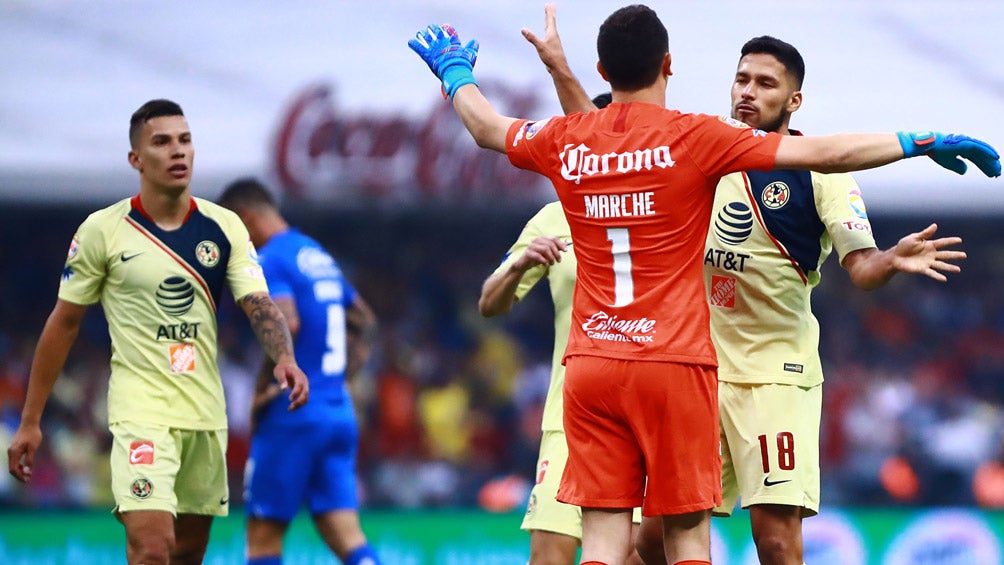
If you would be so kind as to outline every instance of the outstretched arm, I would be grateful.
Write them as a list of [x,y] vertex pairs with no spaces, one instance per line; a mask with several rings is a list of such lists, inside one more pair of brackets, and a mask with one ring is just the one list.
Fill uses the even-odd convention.
[[960,237],[950,237],[931,239],[937,230],[937,224],[932,224],[921,232],[910,234],[900,239],[896,246],[884,251],[873,248],[860,250],[850,253],[844,258],[843,263],[855,285],[866,290],[872,290],[887,283],[898,272],[922,274],[944,283],[947,279],[943,273],[957,273],[961,271],[960,266],[946,262],[966,259],[966,252],[946,249],[946,247],[958,245],[963,241]]
[[309,384],[306,376],[298,366],[294,357],[292,338],[285,317],[266,292],[254,292],[243,297],[239,302],[246,315],[266,355],[276,365],[272,372],[281,389],[292,388],[289,397],[291,410],[298,408],[307,402],[309,394]]
[[7,451],[9,473],[20,481],[27,482],[31,479],[35,453],[42,441],[40,422],[45,405],[64,365],[69,352],[76,338],[87,307],[59,299],[47,320],[38,340],[29,376],[28,388],[19,426]]
[[962,135],[933,133],[928,132],[918,133],[900,132],[896,134],[842,134],[816,137],[804,136],[784,136],[778,148],[775,161],[775,169],[802,169],[826,173],[847,172],[872,168],[891,163],[904,158],[927,155],[940,165],[962,175],[968,169],[963,158],[972,162],[989,177],[998,177],[1002,173],[999,156],[995,149],[985,142]]
[[523,275],[530,269],[536,266],[545,264],[550,265],[561,261],[561,253],[567,250],[567,244],[558,237],[545,237],[541,236],[534,239],[520,257],[514,261],[507,270],[492,274],[484,283],[479,301],[479,310],[484,317],[491,317],[509,312],[516,299],[516,293]]
[[545,26],[543,39],[539,38],[527,28],[523,28],[521,32],[525,39],[534,46],[540,59],[552,77],[562,110],[566,115],[575,112],[588,112],[596,108],[591,99],[585,91],[569,67],[556,26],[556,9],[554,3],[547,3],[545,7]]

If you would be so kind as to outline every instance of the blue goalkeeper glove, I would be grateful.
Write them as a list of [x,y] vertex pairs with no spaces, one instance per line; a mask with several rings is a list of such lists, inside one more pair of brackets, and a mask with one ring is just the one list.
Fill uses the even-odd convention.
[[927,155],[940,165],[959,174],[965,174],[968,165],[960,158],[964,158],[975,164],[987,177],[999,177],[1001,173],[1001,165],[999,155],[993,147],[983,141],[963,135],[950,134],[946,135],[934,132],[896,132],[902,147],[906,158],[922,155]]
[[442,82],[443,92],[451,99],[459,87],[468,84],[478,85],[472,72],[477,57],[479,45],[475,39],[462,46],[455,30],[448,24],[442,25],[432,25],[416,34],[416,37],[408,42],[409,47],[423,59],[432,71]]

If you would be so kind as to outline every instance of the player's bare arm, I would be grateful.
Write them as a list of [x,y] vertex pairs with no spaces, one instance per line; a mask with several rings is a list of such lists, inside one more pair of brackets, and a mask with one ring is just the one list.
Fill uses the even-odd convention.
[[59,299],[48,318],[38,340],[29,376],[28,388],[19,426],[7,451],[9,472],[19,481],[27,482],[31,479],[34,455],[42,440],[40,421],[47,400],[58,378],[70,350],[76,338],[87,307]]
[[542,236],[534,239],[523,253],[504,271],[491,275],[483,284],[482,292],[479,301],[479,310],[484,317],[491,317],[509,312],[516,299],[516,293],[522,277],[530,268],[544,264],[551,265],[561,261],[561,253],[567,250],[567,244],[558,237],[550,237]]
[[275,362],[274,377],[282,389],[292,388],[289,395],[291,411],[306,403],[309,395],[309,385],[306,376],[296,363],[293,351],[292,338],[285,317],[266,292],[254,292],[240,299],[240,305],[245,312],[260,343],[268,358]]
[[527,28],[523,28],[521,32],[525,39],[534,46],[541,61],[552,77],[562,110],[566,114],[577,112],[588,112],[596,108],[576,77],[571,70],[566,58],[556,25],[556,9],[554,3],[547,3],[545,7],[545,22],[544,37],[540,38]]
[[346,380],[351,380],[365,364],[368,360],[371,352],[371,348],[377,325],[376,315],[367,303],[358,294],[354,303],[346,311],[346,329],[347,353]]
[[946,248],[959,245],[963,240],[959,237],[948,237],[932,239],[938,228],[937,224],[932,224],[920,232],[913,233],[901,238],[894,247],[883,251],[874,248],[852,252],[845,257],[843,263],[855,285],[866,290],[871,290],[885,284],[898,272],[921,274],[941,282],[948,281],[944,273],[959,273],[962,267],[948,261],[964,260],[967,256],[965,252]]
[[775,169],[792,169],[811,170],[825,173],[848,172],[873,168],[891,163],[904,158],[927,155],[940,165],[959,174],[965,173],[968,167],[962,159],[970,161],[989,177],[999,177],[1001,172],[999,154],[988,143],[961,135],[926,132],[916,133],[900,132],[896,134],[881,133],[871,134],[840,134],[828,136],[784,136],[778,148],[775,161]]

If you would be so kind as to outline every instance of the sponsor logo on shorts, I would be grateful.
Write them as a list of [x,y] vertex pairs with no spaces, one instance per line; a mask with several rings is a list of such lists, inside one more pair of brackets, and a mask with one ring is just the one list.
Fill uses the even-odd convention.
[[133,465],[142,464],[154,464],[155,447],[153,442],[148,440],[136,441],[131,443],[129,451],[129,463]]
[[766,487],[770,487],[792,481],[792,479],[773,481],[769,480],[769,477],[765,477],[762,484]]
[[537,507],[537,499],[536,494],[531,494],[528,503],[526,513],[527,516],[531,515],[535,511]]
[[727,308],[735,308],[736,286],[737,286],[736,279],[731,277],[725,277],[713,275],[711,280],[709,301],[712,306],[717,306]]
[[802,364],[788,363],[783,363],[783,370],[787,372],[792,372],[803,373],[804,368]]
[[149,498],[151,496],[153,489],[152,483],[148,479],[140,477],[134,480],[131,486],[131,492],[134,497],[141,500]]
[[549,465],[549,460],[542,460],[539,465],[536,480],[536,484],[540,484],[544,481],[545,475]]

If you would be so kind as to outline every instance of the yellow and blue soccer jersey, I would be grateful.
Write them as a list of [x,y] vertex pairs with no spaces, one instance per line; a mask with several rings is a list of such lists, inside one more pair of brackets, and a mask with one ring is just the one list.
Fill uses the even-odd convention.
[[112,345],[111,374],[108,399],[110,423],[136,421],[187,429],[221,429],[227,426],[224,395],[217,364],[217,305],[226,284],[237,299],[256,291],[267,292],[267,287],[245,227],[234,213],[202,199],[193,199],[188,217],[179,229],[163,231],[143,212],[138,196],[93,213],[82,223],[72,241],[59,290],[59,299],[85,306],[101,301],[108,324]]
[[810,291],[820,280],[820,267],[835,246],[840,258],[856,250],[876,247],[859,188],[849,174],[823,174],[805,171],[753,171],[725,176],[718,185],[704,257],[704,275],[709,297],[712,332],[719,360],[720,381],[751,384],[768,383],[813,386],[824,380],[818,352],[819,327],[810,307]]
[[509,268],[512,262],[523,254],[536,237],[559,237],[569,245],[568,250],[562,256],[562,260],[552,265],[538,265],[524,272],[516,292],[516,298],[521,299],[545,276],[548,280],[554,306],[555,343],[552,360],[552,372],[542,420],[542,429],[563,431],[562,416],[563,409],[562,392],[565,370],[562,361],[567,344],[571,320],[571,311],[577,264],[573,250],[569,226],[559,202],[554,202],[546,205],[528,221],[523,230],[495,272],[502,272]]

